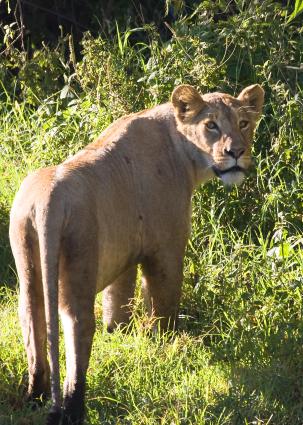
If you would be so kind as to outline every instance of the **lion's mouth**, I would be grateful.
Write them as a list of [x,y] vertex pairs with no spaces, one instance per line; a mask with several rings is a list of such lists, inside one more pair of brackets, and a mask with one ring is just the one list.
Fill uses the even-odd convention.
[[213,170],[216,175],[222,180],[223,184],[227,186],[236,185],[240,185],[242,182],[246,174],[246,170],[243,168],[237,165],[236,165],[226,169],[222,170],[217,168],[218,167],[213,166]]
[[246,172],[247,171],[243,168],[237,165],[236,165],[224,170],[222,170],[220,169],[214,166],[213,165],[213,170],[218,177],[220,177],[228,173],[237,172],[241,172],[245,174]]

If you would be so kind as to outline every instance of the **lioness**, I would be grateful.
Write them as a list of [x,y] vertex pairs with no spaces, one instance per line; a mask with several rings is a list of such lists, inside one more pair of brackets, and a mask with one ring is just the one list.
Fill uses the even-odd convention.
[[[145,297],[150,313],[159,319],[162,328],[173,328],[177,317],[181,290],[183,259],[190,228],[191,200],[194,187],[218,175],[225,184],[240,184],[251,163],[251,145],[256,122],[260,116],[264,98],[263,89],[258,85],[252,85],[243,90],[237,98],[221,93],[200,95],[196,89],[188,85],[181,85],[172,92],[171,102],[124,117],[114,123],[94,142],[58,166],[37,170],[25,179],[13,203],[10,225],[10,239],[20,281],[20,297],[19,312],[28,361],[29,377],[28,396],[35,399],[48,393],[50,384],[53,405],[47,419],[47,424],[82,424],[84,412],[85,380],[95,327],[94,302],[96,293],[103,289],[104,321],[109,330],[129,320],[129,300],[133,297],[137,265],[142,264]],[[65,337],[67,371],[62,412],[61,407],[59,374],[58,323],[58,310],[62,320]],[[47,357],[47,342],[49,347],[50,373]]]

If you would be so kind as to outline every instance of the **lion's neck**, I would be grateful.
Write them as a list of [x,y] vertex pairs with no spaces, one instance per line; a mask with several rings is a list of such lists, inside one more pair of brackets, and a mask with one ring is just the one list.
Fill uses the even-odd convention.
[[205,153],[200,149],[187,137],[182,133],[178,130],[175,119],[173,113],[170,120],[170,131],[171,137],[179,156],[182,160],[189,175],[192,185],[193,190],[199,185],[208,181],[214,177],[215,175],[208,161]]
[[184,153],[187,157],[192,171],[193,177],[193,182],[194,188],[201,184],[201,183],[205,183],[214,177],[216,177],[204,154],[197,146],[188,140],[184,137],[182,141],[183,145]]

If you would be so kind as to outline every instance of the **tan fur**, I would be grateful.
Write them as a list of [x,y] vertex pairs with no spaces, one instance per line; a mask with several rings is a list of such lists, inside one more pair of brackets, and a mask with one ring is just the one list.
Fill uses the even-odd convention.
[[[201,95],[191,86],[178,86],[172,94],[172,102],[122,118],[113,124],[94,142],[60,165],[36,171],[25,179],[15,199],[11,212],[10,239],[20,281],[20,317],[29,365],[29,396],[36,398],[49,390],[49,368],[46,353],[46,342],[49,346],[53,410],[48,419],[48,424],[57,424],[60,411],[58,340],[58,307],[62,320],[66,339],[67,367],[64,395],[64,423],[82,423],[85,380],[95,326],[94,313],[94,299],[97,292],[103,289],[104,322],[110,329],[129,320],[129,301],[133,297],[137,264],[142,264],[144,279],[144,294],[151,313],[160,319],[161,328],[174,327],[177,316],[181,290],[183,259],[190,226],[191,195],[198,183],[207,181],[216,174],[227,184],[240,183],[251,162],[251,145],[254,129],[263,104],[263,91],[259,85],[247,87],[237,98],[221,93]],[[210,121],[214,121],[216,128],[206,128]],[[248,120],[247,129],[238,128]]]

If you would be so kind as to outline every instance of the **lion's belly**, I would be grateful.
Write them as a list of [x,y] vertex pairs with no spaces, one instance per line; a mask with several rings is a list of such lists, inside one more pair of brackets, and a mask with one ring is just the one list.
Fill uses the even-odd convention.
[[117,244],[111,243],[106,246],[101,239],[99,248],[100,254],[98,260],[97,282],[97,286],[96,291],[98,292],[104,289],[109,285],[120,275],[125,271],[138,262],[139,251],[135,247],[127,247],[123,244]]
[[99,215],[98,248],[98,261],[97,284],[97,291],[103,290],[107,286],[113,282],[118,276],[130,267],[137,263],[141,254],[142,248],[141,225],[140,220],[135,211],[128,211],[127,207],[117,209],[119,210],[113,215],[108,210],[105,218],[104,211]]

